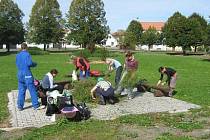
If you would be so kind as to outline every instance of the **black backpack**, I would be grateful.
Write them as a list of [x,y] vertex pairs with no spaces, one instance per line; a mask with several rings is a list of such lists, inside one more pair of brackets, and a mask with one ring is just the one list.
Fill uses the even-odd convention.
[[86,120],[90,118],[90,115],[91,113],[89,109],[86,105],[85,103],[80,103],[76,105],[76,106],[79,111],[80,116],[79,114],[79,116],[81,120]]

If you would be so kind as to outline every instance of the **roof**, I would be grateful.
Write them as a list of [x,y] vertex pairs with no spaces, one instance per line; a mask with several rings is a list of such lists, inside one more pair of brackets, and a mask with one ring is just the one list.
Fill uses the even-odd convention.
[[112,36],[116,37],[123,36],[125,35],[125,31],[123,30],[119,30],[116,32],[112,33]]
[[154,27],[157,31],[161,31],[164,26],[165,22],[140,22],[142,26],[143,30],[147,30],[151,27]]

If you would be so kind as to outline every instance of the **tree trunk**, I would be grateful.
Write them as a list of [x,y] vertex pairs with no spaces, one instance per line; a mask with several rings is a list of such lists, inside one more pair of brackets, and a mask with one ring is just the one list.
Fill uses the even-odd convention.
[[46,51],[46,44],[44,44],[44,51]]
[[197,52],[197,46],[195,46],[194,52]]
[[183,49],[183,55],[186,55],[186,51],[187,50]]
[[8,52],[10,52],[10,44],[7,43],[6,45],[7,51]]
[[175,52],[175,47],[172,47],[172,51]]

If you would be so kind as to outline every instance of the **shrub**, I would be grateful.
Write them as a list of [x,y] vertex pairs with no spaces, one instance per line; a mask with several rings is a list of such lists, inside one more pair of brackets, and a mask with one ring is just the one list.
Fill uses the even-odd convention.
[[80,56],[86,58],[94,57],[98,57],[102,60],[105,60],[108,56],[109,58],[109,53],[107,49],[105,48],[96,48],[91,54],[90,50],[86,49],[79,51],[75,51],[73,54],[73,55],[78,56]]
[[46,51],[44,51],[41,49],[37,47],[29,47],[28,50],[31,55],[46,55],[50,53]]
[[78,81],[75,81],[73,84],[74,87],[73,96],[76,101],[83,102],[88,103],[86,102],[91,102],[92,98],[91,100],[91,95],[90,93],[91,89],[95,86],[96,82],[96,81],[89,78],[90,79]]

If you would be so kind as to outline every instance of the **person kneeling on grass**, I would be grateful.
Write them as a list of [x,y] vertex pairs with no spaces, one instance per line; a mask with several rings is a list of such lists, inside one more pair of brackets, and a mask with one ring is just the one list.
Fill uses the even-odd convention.
[[[93,100],[95,100],[97,96],[99,99],[99,104],[103,105],[107,104],[106,103],[107,100],[110,104],[114,104],[115,103],[114,98],[114,90],[110,82],[103,79],[104,78],[99,77],[97,80],[97,84],[91,89],[91,95]],[[94,93],[95,91],[95,95]]]

